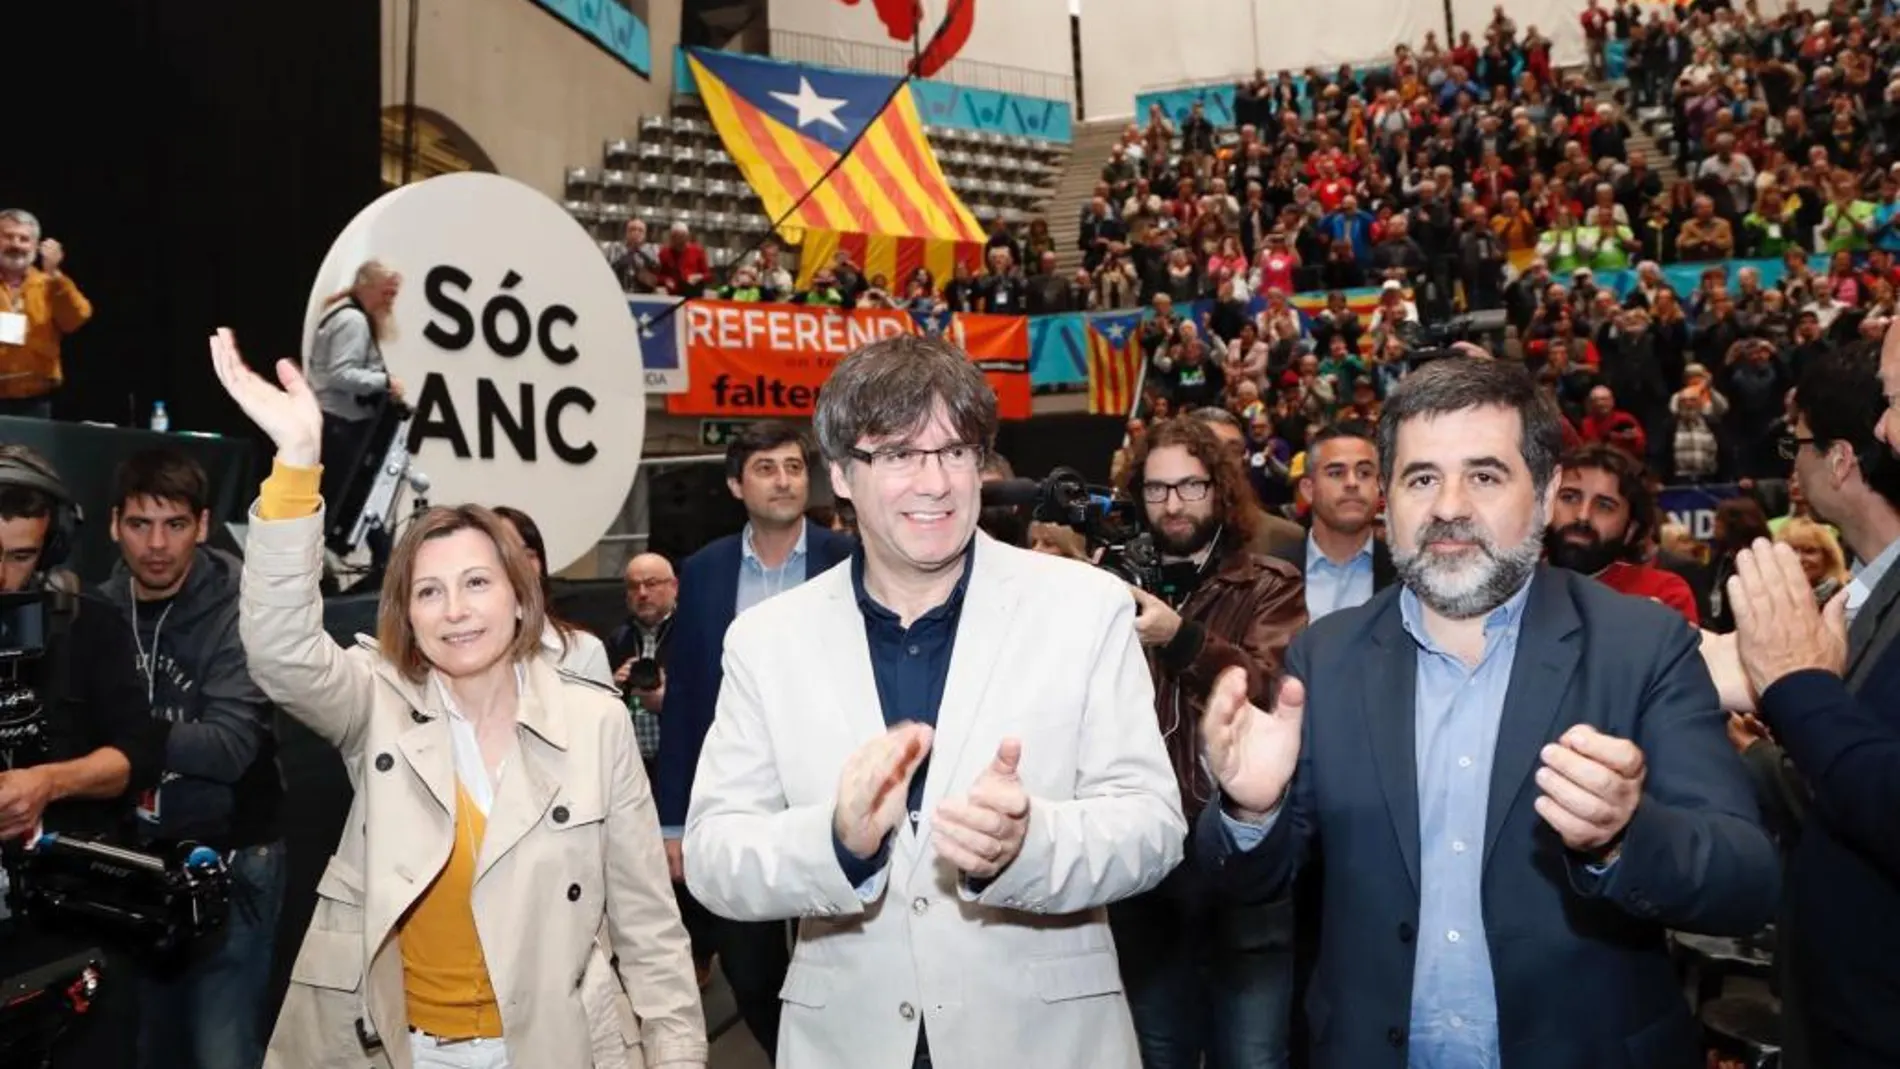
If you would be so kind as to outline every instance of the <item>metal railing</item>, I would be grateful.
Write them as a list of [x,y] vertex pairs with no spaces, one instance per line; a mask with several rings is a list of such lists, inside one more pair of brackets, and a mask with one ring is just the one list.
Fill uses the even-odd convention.
[[[914,55],[910,48],[844,40],[799,32],[774,29],[769,34],[769,53],[776,58],[902,77],[906,73]],[[1074,77],[1001,65],[956,59],[932,76],[932,80],[970,88],[985,89],[1033,97],[1074,102]]]

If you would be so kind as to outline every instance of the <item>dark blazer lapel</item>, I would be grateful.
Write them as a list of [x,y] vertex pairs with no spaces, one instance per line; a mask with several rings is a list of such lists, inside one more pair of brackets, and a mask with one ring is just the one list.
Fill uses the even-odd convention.
[[1889,567],[1856,615],[1849,632],[1849,653],[1847,679],[1850,686],[1856,686],[1867,668],[1877,661],[1880,649],[1893,640],[1885,625],[1900,597],[1900,567]]
[[725,558],[710,570],[711,581],[701,593],[708,607],[704,618],[713,626],[715,639],[710,645],[715,651],[722,648],[723,643],[717,641],[735,617],[740,570],[743,566],[743,534],[733,538]]
[[1581,623],[1562,576],[1542,567],[1534,576],[1524,611],[1494,754],[1487,808],[1483,863],[1488,869],[1498,834],[1541,762],[1539,753],[1544,744],[1554,740],[1554,726],[1581,654]]
[[1396,839],[1415,892],[1420,889],[1418,790],[1415,703],[1417,648],[1413,639],[1404,631],[1398,598],[1391,598],[1371,630],[1373,650],[1363,664],[1363,711],[1379,780],[1393,824]]

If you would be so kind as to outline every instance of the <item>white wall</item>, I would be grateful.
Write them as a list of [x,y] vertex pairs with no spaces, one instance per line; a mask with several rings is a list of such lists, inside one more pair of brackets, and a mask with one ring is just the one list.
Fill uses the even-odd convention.
[[[636,136],[639,117],[668,111],[672,77],[672,56],[679,39],[680,4],[676,0],[649,4],[652,78],[641,76],[581,33],[529,0],[420,0],[416,89],[417,105],[439,111],[462,127],[492,159],[499,172],[559,198],[566,166],[600,166],[604,139]],[[402,103],[407,33],[407,2],[382,0],[382,99],[385,106]]]
[[[944,20],[948,2],[975,3],[975,21],[970,38],[956,57],[958,61],[1031,71],[1066,80],[1073,78],[1069,0],[923,0],[923,27],[926,40]],[[874,0],[860,0],[850,4],[837,0],[771,0],[767,17],[773,32],[783,31],[909,52],[910,40],[893,40],[878,16]],[[834,62],[840,65],[868,66],[861,62],[852,65],[849,49],[839,47]],[[948,71],[935,77],[960,84],[975,79],[953,77]],[[816,57],[801,55],[793,58],[817,61]],[[982,85],[986,88],[1013,88],[1005,85]]]
[[1420,44],[1427,29],[1443,30],[1443,9],[1438,0],[1174,0],[1158,7],[1152,0],[1084,0],[1081,16],[1083,87],[1091,120],[1131,114],[1136,94],[1152,89],[1185,84],[1236,80],[1259,67],[1269,71],[1389,61],[1396,44]]
[[1257,10],[1254,38],[1259,59],[1254,65],[1272,71],[1316,66],[1330,75],[1340,64],[1388,64],[1398,44],[1418,46],[1429,29],[1443,34],[1443,4],[1429,0],[1252,0]]
[[1150,87],[1230,79],[1255,68],[1254,7],[1288,7],[1303,0],[1298,0],[1172,0],[1163,7],[1150,0],[1083,0],[1080,30],[1083,92],[1089,121],[1132,114],[1136,94]]

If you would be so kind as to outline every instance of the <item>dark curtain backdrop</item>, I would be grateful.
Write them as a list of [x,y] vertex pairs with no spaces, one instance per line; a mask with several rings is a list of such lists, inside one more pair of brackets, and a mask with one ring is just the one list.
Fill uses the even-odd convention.
[[[0,149],[0,205],[25,207],[67,248],[67,270],[95,305],[95,318],[64,347],[68,384],[55,403],[59,418],[144,424],[154,400],[166,401],[173,428],[246,435],[252,432],[210,373],[204,337],[219,324],[233,326],[254,366],[297,352],[305,302],[322,255],[352,216],[380,193],[380,6],[377,0],[271,3],[248,0],[60,0],[9,5],[6,146]],[[288,787],[285,832],[291,855],[276,991],[310,914],[311,892],[350,797],[340,763],[322,742],[284,717],[279,749]]]
[[326,0],[322,3],[259,3],[254,0],[63,0],[23,4],[9,16],[7,146],[0,153],[0,204],[28,208],[67,249],[67,270],[95,305],[95,318],[65,345],[66,387],[55,404],[60,418],[144,424],[156,399],[166,401],[173,428],[247,434],[240,414],[224,398],[209,370],[204,337],[218,324],[233,326],[253,364],[296,353],[306,297],[324,252],[349,219],[380,192],[378,0]]

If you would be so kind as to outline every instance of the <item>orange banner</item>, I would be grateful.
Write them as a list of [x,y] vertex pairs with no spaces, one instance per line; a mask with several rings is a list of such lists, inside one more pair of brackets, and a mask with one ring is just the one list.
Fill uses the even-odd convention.
[[[916,320],[907,312],[692,300],[681,309],[681,347],[688,378],[687,390],[666,396],[669,414],[718,418],[799,418],[811,415],[820,389],[836,364],[852,351],[875,340],[919,332]],[[1030,414],[1027,320],[1019,317],[960,315],[951,318],[950,335],[985,372],[998,396],[1001,419],[1027,419]]]
[[1031,417],[1031,394],[1028,358],[1029,346],[1028,321],[1026,317],[971,314],[959,314],[952,317],[949,335],[985,373],[997,396],[999,417],[1006,420],[1023,420]]

